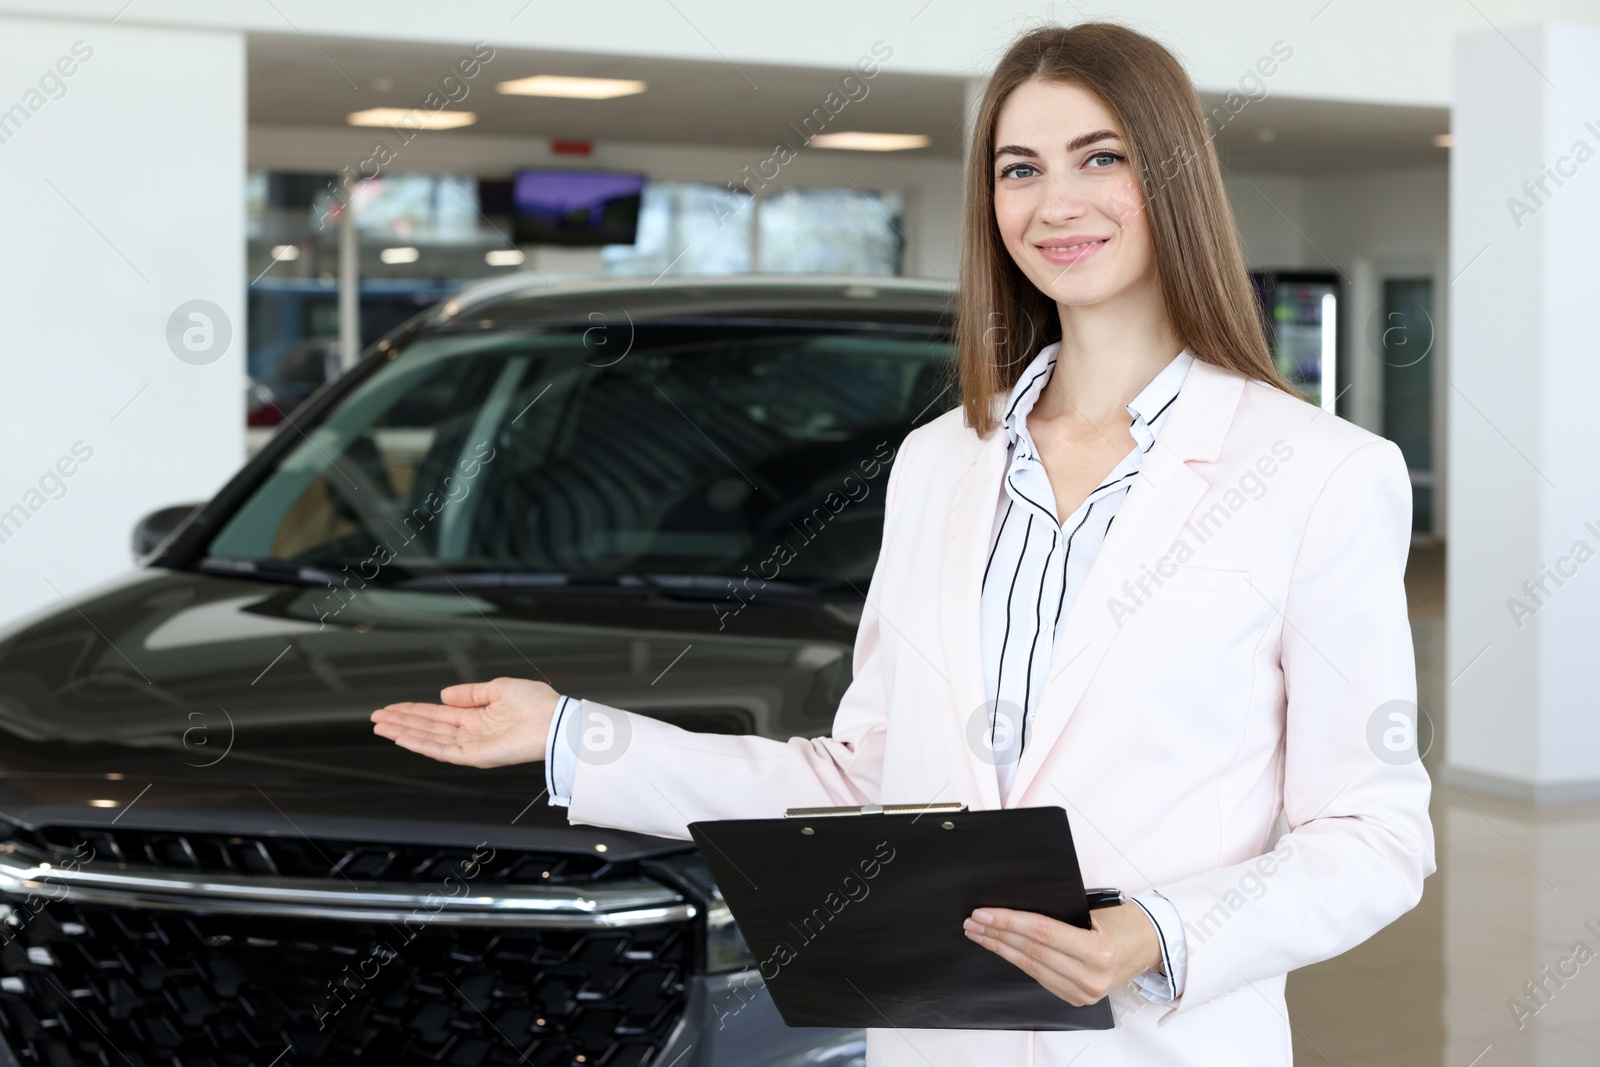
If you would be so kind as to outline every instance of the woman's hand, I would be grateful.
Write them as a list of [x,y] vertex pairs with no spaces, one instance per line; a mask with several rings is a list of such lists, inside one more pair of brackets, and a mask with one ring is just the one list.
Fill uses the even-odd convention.
[[1035,913],[1002,908],[978,908],[963,924],[968,937],[1023,970],[1056,996],[1078,1006],[1095,1003],[1136,976],[1161,966],[1160,940],[1153,922],[1138,904],[1130,903],[1090,911],[1090,931]]
[[371,713],[374,733],[389,738],[402,747],[444,762],[486,768],[543,760],[550,720],[560,695],[545,682],[503,677],[486,682],[453,685],[440,691],[443,704],[404,702],[387,705]]

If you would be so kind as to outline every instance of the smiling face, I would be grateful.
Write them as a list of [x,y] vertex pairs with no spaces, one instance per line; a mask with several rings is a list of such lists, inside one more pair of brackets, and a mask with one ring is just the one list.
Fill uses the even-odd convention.
[[1076,85],[1032,79],[1022,83],[1008,96],[997,117],[992,168],[996,222],[1004,243],[1017,265],[1036,287],[1064,307],[1095,305],[1118,297],[1159,298],[1154,248],[1140,186],[1116,121],[1095,96]]

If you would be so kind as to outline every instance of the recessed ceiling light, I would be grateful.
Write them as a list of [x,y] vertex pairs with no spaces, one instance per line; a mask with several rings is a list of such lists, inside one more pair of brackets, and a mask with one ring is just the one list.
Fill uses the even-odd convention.
[[291,244],[285,244],[272,247],[271,256],[274,261],[292,261],[299,258],[300,250],[298,246]]
[[404,246],[382,249],[379,254],[380,260],[386,264],[403,264],[416,262],[419,257],[419,250],[414,247]]
[[1432,140],[1435,146],[1441,148],[1450,148],[1453,144],[1453,135],[1449,133],[1442,133],[1434,136]]
[[931,142],[927,135],[850,131],[820,134],[811,138],[807,143],[813,147],[868,151],[896,151],[924,147]]
[[539,75],[497,83],[496,90],[502,94],[585,99],[607,99],[643,93],[647,83],[637,80],[615,79],[546,75]]
[[500,249],[488,251],[485,256],[486,264],[492,266],[516,266],[524,263],[525,255],[520,249]]
[[457,128],[474,124],[477,120],[476,113],[460,111],[430,111],[419,108],[371,108],[346,115],[349,125],[372,127],[404,127],[416,130],[440,130]]

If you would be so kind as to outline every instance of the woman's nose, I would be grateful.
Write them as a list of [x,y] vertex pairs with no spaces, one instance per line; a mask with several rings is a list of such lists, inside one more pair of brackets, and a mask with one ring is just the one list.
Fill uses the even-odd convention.
[[1081,188],[1070,176],[1052,175],[1046,180],[1044,194],[1036,213],[1040,222],[1050,225],[1058,225],[1081,218],[1088,212],[1089,206]]

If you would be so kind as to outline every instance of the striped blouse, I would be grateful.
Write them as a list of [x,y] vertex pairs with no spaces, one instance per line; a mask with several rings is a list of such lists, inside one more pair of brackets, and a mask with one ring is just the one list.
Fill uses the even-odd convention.
[[[1027,426],[1027,417],[1052,376],[1060,342],[1044,347],[1020,376],[1009,397],[1002,422],[1010,441],[1010,461],[997,501],[989,559],[984,572],[980,608],[980,636],[992,749],[1002,799],[1008,795],[1064,622],[1115,517],[1182,386],[1194,357],[1182,351],[1126,406],[1131,418],[1129,429],[1136,444],[1069,517],[1058,523],[1053,489]],[[1146,1000],[1166,1004],[1182,992],[1186,958],[1181,919],[1168,899],[1152,890],[1131,897],[1154,922],[1162,943],[1163,967],[1135,979]]]

